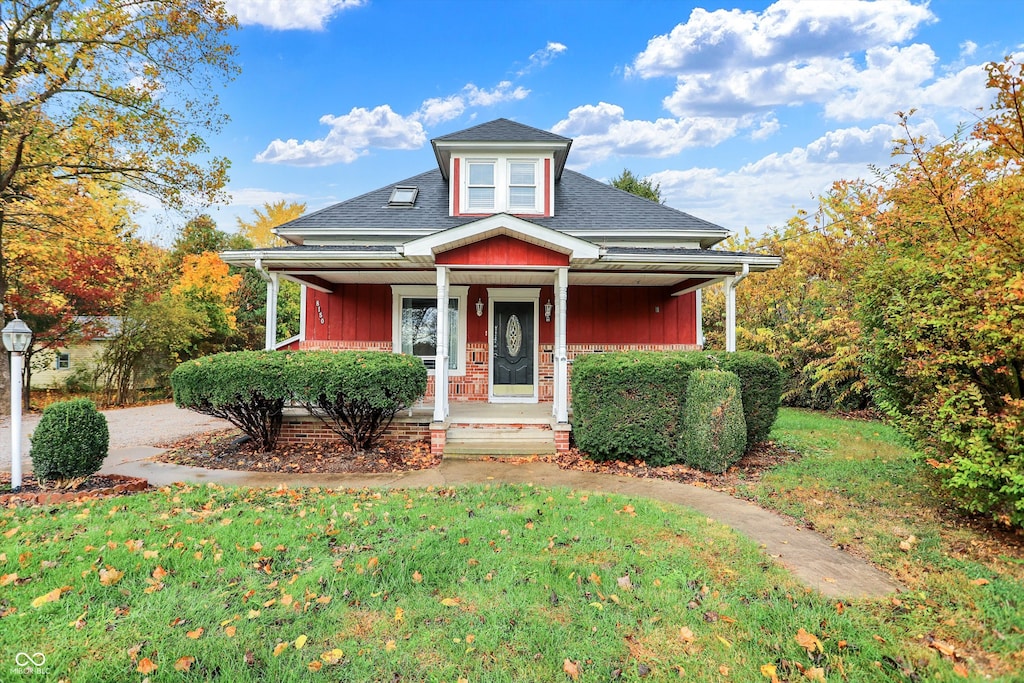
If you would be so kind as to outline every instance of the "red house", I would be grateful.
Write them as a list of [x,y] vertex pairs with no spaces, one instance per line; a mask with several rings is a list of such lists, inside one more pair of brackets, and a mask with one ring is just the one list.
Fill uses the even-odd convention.
[[[425,362],[431,376],[424,402],[394,425],[395,436],[430,437],[433,448],[447,452],[547,452],[568,447],[571,362],[581,354],[618,350],[683,350],[701,348],[701,288],[726,281],[728,350],[734,350],[735,286],[749,273],[778,267],[779,257],[710,249],[730,234],[724,228],[669,207],[632,195],[564,167],[573,140],[503,118],[431,140],[437,168],[285,223],[274,231],[291,246],[221,254],[227,263],[256,268],[268,282],[267,348],[384,350],[417,355]],[[302,283],[302,330],[297,338],[276,345],[276,296],[280,277]],[[317,438],[317,421],[296,414],[285,425],[284,438]]]

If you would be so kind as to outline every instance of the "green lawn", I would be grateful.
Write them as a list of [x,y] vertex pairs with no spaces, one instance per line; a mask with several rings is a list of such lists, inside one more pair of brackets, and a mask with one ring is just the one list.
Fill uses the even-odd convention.
[[869,609],[923,644],[937,639],[939,648],[948,645],[970,662],[972,668],[1022,681],[1010,673],[1024,670],[1024,535],[1007,533],[989,526],[985,520],[967,520],[938,495],[930,468],[906,445],[895,431],[881,423],[838,419],[810,411],[782,409],[771,438],[804,454],[802,458],[777,468],[743,492],[763,505],[806,521],[840,545],[866,557],[894,575],[910,589],[897,603],[879,603]]
[[[877,425],[836,421],[785,410],[775,437],[808,450],[808,456],[773,473],[748,494],[802,516],[891,569],[913,588],[898,600],[836,603],[805,590],[743,538],[701,515],[657,502],[526,486],[397,491],[254,490],[180,486],[118,499],[0,512],[0,680],[23,680],[17,654],[44,653],[43,680],[124,681],[150,681],[513,681],[636,681],[640,680],[755,681],[787,680],[868,681],[973,679],[1011,680],[1022,649],[1020,560],[994,552],[985,563],[951,551],[950,542],[970,543],[977,531],[947,528],[923,514],[933,502],[918,484],[915,461]],[[907,552],[897,547],[911,533],[918,539]],[[954,660],[945,647],[974,660]]]

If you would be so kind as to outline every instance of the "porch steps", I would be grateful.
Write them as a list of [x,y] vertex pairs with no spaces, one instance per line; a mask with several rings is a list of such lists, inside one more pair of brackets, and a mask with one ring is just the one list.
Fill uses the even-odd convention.
[[467,458],[490,455],[503,456],[553,455],[555,451],[554,433],[549,423],[517,426],[496,425],[466,427],[462,426],[452,426],[448,428],[444,450],[444,457]]

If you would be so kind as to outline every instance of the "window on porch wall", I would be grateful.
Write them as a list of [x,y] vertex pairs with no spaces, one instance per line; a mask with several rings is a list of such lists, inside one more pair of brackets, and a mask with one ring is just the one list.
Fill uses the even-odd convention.
[[[420,357],[429,370],[435,369],[437,350],[437,299],[402,297],[401,333],[401,349],[403,353]],[[458,369],[459,311],[459,298],[450,298],[448,307],[449,325],[449,370]]]

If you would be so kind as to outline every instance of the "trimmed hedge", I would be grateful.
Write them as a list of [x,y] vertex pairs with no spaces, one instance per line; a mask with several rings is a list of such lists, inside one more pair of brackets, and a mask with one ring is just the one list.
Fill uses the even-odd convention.
[[365,451],[376,446],[397,412],[411,405],[425,394],[427,383],[427,371],[420,358],[379,351],[308,352],[294,353],[288,361],[292,371],[303,380],[294,386],[294,398],[357,451]]
[[718,473],[723,472],[743,455],[747,444],[746,439],[747,427],[744,417],[739,376],[731,372],[715,370],[698,370],[690,373],[679,449],[685,463],[700,470]]
[[572,377],[573,419],[573,435],[577,446],[596,461],[641,458],[651,466],[662,466],[678,461],[678,442],[689,374],[694,370],[714,367],[714,360],[698,353],[633,352],[616,352],[583,355],[574,359]]
[[777,416],[783,385],[782,369],[776,361],[767,355],[754,352],[694,352],[621,352],[588,354],[574,359],[572,378],[573,416],[573,436],[577,446],[595,460],[626,460],[641,457],[648,465],[659,466],[681,461],[680,437],[690,374],[696,370],[720,370],[732,372],[739,378],[748,448],[766,439]]
[[746,423],[748,448],[766,440],[777,417],[785,382],[784,374],[782,368],[774,358],[762,353],[747,351],[729,353],[715,352],[704,352],[705,356],[715,359],[718,369],[734,373],[738,376],[741,388],[744,416]]
[[287,365],[290,352],[268,351],[239,351],[216,354],[185,362],[173,371],[170,377],[175,405],[227,420],[253,439],[257,448],[264,451],[273,451],[279,436],[285,402],[291,397],[293,379]]
[[397,412],[418,400],[426,392],[427,370],[418,358],[379,351],[299,351],[242,351],[216,354],[183,363],[170,375],[176,405],[227,420],[253,439],[258,449],[272,451],[279,437],[285,404],[292,399],[300,402],[355,449],[364,450],[375,446]]
[[87,399],[77,399],[69,401],[54,403],[46,408],[31,438],[30,456],[33,464],[33,474],[41,481],[87,477],[98,471],[108,453],[109,431],[105,416],[98,411],[94,403]]

